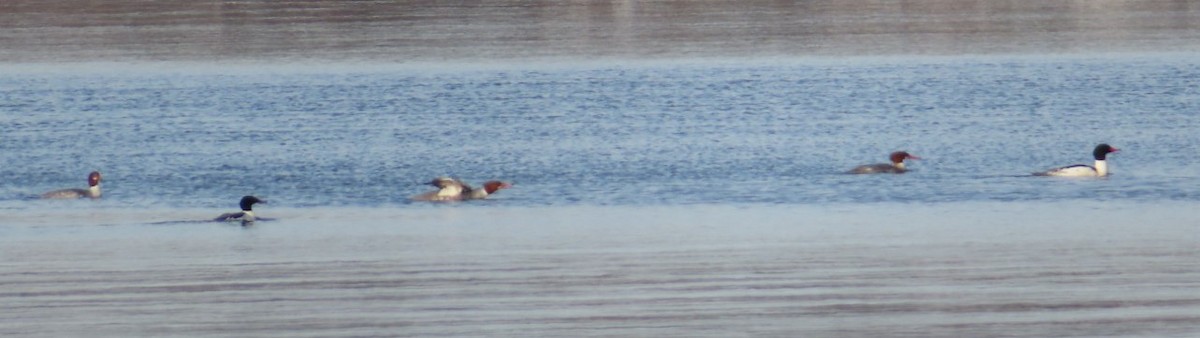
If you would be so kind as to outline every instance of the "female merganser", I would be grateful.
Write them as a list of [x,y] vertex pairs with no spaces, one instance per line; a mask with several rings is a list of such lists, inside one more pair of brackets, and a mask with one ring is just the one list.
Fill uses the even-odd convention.
[[226,213],[222,214],[213,220],[216,221],[241,221],[244,226],[254,222],[257,218],[252,210],[252,205],[256,203],[267,203],[267,201],[259,199],[253,196],[244,196],[240,201],[241,212]]
[[74,199],[86,197],[93,199],[97,199],[101,197],[101,188],[100,190],[101,175],[98,171],[94,171],[89,174],[88,178],[89,188],[85,189],[64,189],[47,192],[41,195],[42,198],[47,199]]
[[476,189],[465,183],[460,180],[448,177],[439,177],[427,183],[440,189],[411,197],[413,200],[424,201],[455,201],[475,199],[485,199],[490,195],[501,189],[511,188],[511,184],[499,181],[489,181],[484,183],[482,189]]
[[474,189],[467,185],[463,184],[464,188],[463,199],[485,199],[490,195],[501,189],[505,189],[513,186],[511,184],[499,181],[489,181],[484,183],[482,189]]
[[1103,177],[1108,175],[1108,169],[1106,161],[1106,155],[1120,150],[1107,144],[1100,144],[1094,148],[1093,155],[1095,160],[1094,167],[1081,164],[1074,165],[1056,168],[1043,172],[1034,173],[1035,176],[1052,176],[1075,177]]
[[423,201],[454,201],[463,199],[463,193],[467,187],[458,180],[449,177],[443,176],[434,179],[427,183],[440,189],[411,197],[412,200]]
[[848,173],[855,174],[891,173],[905,173],[907,170],[904,161],[906,159],[911,159],[918,160],[922,158],[908,153],[904,151],[898,151],[890,154],[889,156],[891,163],[886,163],[863,165],[851,169]]

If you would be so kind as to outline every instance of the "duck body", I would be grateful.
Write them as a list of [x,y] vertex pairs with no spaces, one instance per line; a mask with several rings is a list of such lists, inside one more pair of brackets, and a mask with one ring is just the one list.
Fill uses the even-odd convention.
[[463,193],[468,187],[460,181],[450,177],[443,176],[434,179],[426,184],[434,186],[439,189],[410,197],[413,201],[456,201],[464,199]]
[[1066,166],[1052,169],[1042,172],[1034,173],[1034,175],[1039,176],[1075,177],[1092,177],[1107,176],[1107,171],[1102,175],[1100,170],[1095,167],[1086,165],[1079,164],[1077,165]]
[[885,163],[862,165],[853,168],[847,173],[854,174],[866,174],[889,173],[897,174],[904,173],[908,171],[904,162],[907,159],[912,159],[917,160],[921,158],[903,151],[898,151],[890,154],[889,157],[891,163]]
[[254,222],[256,218],[252,210],[243,210],[245,211],[226,213],[222,214],[213,220],[215,221],[231,221]]
[[1093,154],[1095,161],[1093,166],[1079,164],[1055,168],[1045,171],[1033,173],[1036,176],[1076,177],[1103,177],[1109,174],[1106,156],[1111,153],[1119,151],[1120,150],[1107,144],[1100,144],[1094,149]]
[[903,163],[897,164],[879,163],[881,164],[861,165],[852,169],[849,173],[856,174],[892,173],[901,173],[908,172]]
[[42,193],[41,198],[46,199],[70,199],[87,198],[96,199],[100,198],[102,193],[100,188],[101,174],[97,171],[92,171],[88,177],[89,187],[85,189],[63,189]]

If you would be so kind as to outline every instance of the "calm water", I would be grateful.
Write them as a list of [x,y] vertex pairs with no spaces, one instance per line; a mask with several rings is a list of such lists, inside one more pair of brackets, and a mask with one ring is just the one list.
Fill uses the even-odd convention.
[[[1031,7],[1020,2],[931,2],[936,7],[811,3],[807,6],[611,2],[611,6],[514,2],[492,7],[418,6],[366,3],[372,16],[334,2],[298,5],[301,11],[248,3],[142,4],[123,2],[88,13],[48,3],[15,1],[0,5],[7,39],[0,56],[0,159],[0,256],[0,336],[633,336],[1192,337],[1200,334],[1199,168],[1197,160],[1200,96],[1195,4],[1179,1],[1059,3]],[[414,203],[407,198],[430,188],[419,183],[447,173],[475,183],[499,178],[516,184],[489,200],[454,204]],[[1106,179],[1051,179],[1028,174],[1056,166],[1090,162],[1091,148],[1103,141],[1118,147]],[[842,173],[855,165],[882,162],[893,149],[922,155],[905,175],[855,176]],[[202,221],[236,208],[237,199],[248,193],[271,200],[255,210],[271,220],[248,227]],[[104,172],[103,200],[45,201],[35,197],[46,190],[84,186],[89,170]],[[403,22],[418,39],[388,38]],[[560,34],[532,34],[526,24],[559,29]],[[496,36],[512,38],[512,44],[478,44]],[[760,50],[747,51],[743,41],[758,38]]]

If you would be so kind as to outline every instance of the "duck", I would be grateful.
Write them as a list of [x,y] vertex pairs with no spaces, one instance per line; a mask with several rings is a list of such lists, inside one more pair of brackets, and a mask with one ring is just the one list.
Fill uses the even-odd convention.
[[252,206],[257,203],[267,203],[267,202],[256,197],[247,195],[247,196],[242,197],[239,203],[241,210],[240,212],[225,213],[213,219],[215,221],[219,221],[223,222],[228,221],[241,221],[244,226],[253,223],[258,219],[252,210]]
[[457,201],[477,199],[484,199],[502,189],[510,188],[512,185],[508,183],[500,181],[488,181],[483,184],[481,188],[477,189],[457,179],[447,176],[443,176],[434,179],[425,184],[434,186],[439,189],[414,196],[410,199],[418,201]]
[[93,171],[88,176],[88,181],[89,187],[85,189],[64,189],[47,192],[42,194],[40,198],[47,199],[75,199],[87,197],[93,199],[97,199],[101,197],[101,190],[100,186],[101,180],[101,174],[97,171]]
[[463,199],[485,199],[492,194],[502,189],[512,188],[512,184],[500,181],[488,181],[483,184],[481,189],[475,189],[467,185],[463,184],[464,190],[463,195]]
[[905,151],[897,151],[890,154],[889,157],[891,163],[885,163],[862,165],[855,167],[847,173],[856,174],[894,173],[898,174],[908,172],[904,162],[907,159],[920,160],[921,158],[915,155],[910,154]]
[[1036,176],[1080,177],[1106,177],[1109,173],[1106,158],[1108,154],[1117,152],[1119,149],[1105,143],[1103,143],[1096,146],[1093,151],[1093,156],[1095,160],[1094,166],[1090,166],[1081,164],[1059,167],[1045,171],[1032,173]]

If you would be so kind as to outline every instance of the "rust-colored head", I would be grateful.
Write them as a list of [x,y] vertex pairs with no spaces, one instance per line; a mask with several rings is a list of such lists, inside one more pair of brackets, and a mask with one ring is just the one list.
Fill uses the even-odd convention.
[[88,178],[89,186],[98,186],[101,180],[101,175],[98,171],[94,171],[89,174]]
[[489,195],[501,189],[511,188],[511,184],[499,181],[488,181],[483,184],[484,189]]
[[917,160],[921,159],[920,157],[910,154],[904,151],[898,151],[890,154],[890,161],[895,164],[903,163],[905,159],[912,159]]

